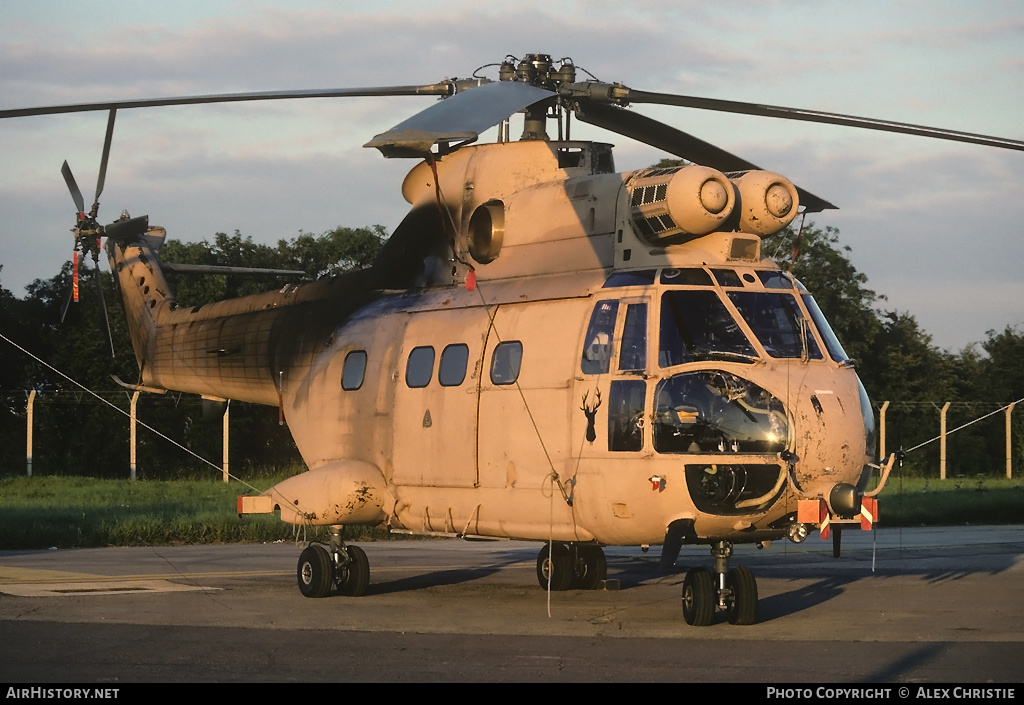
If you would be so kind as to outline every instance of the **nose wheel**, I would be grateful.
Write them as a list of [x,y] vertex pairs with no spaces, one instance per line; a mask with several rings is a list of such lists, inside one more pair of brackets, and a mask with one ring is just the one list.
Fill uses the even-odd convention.
[[682,593],[682,608],[684,619],[690,626],[707,626],[711,624],[717,611],[725,611],[730,624],[745,625],[756,623],[758,596],[756,582],[753,573],[745,567],[728,569],[728,560],[732,552],[732,545],[724,540],[712,544],[712,554],[715,560],[714,573],[703,568],[689,569],[684,579]]

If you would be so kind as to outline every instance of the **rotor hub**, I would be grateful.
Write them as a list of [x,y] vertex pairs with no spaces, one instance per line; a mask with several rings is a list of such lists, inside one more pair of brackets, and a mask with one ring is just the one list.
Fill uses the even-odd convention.
[[501,65],[499,69],[499,81],[506,81],[512,80],[527,83],[552,90],[556,90],[563,84],[574,83],[576,75],[576,69],[571,59],[565,58],[554,62],[549,54],[531,53],[526,55],[518,63],[514,63],[514,57],[508,57]]

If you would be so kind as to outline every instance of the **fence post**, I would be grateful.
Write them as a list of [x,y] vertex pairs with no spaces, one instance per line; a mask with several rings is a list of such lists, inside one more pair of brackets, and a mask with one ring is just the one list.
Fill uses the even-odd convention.
[[947,460],[946,445],[947,415],[948,409],[952,403],[947,401],[942,407],[940,415],[940,479],[946,480],[946,464]]
[[136,481],[136,443],[137,435],[136,431],[137,413],[137,403],[139,396],[139,391],[135,391],[131,397],[130,408],[130,480]]
[[36,392],[34,389],[29,392],[26,410],[27,414],[26,429],[26,444],[27,448],[26,455],[26,465],[27,477],[32,477],[33,447],[34,401],[36,396]]
[[1012,478],[1012,439],[1011,414],[1017,402],[1013,402],[1007,407],[1005,424],[1006,432],[1006,476],[1008,479]]

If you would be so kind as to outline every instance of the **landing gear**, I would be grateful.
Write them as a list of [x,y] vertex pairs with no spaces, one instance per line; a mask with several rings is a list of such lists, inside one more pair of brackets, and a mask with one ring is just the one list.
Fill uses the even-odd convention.
[[706,626],[711,624],[715,611],[714,583],[710,573],[705,568],[696,568],[688,571],[684,580],[682,598],[682,608],[685,621],[692,626]]
[[336,569],[336,579],[339,592],[342,596],[358,597],[366,594],[369,584],[369,563],[365,553],[359,546],[347,546],[348,561],[340,560]]
[[321,598],[327,596],[332,586],[332,571],[331,559],[326,549],[319,545],[309,545],[300,555],[297,570],[297,577],[299,588],[303,596],[311,598]]
[[587,544],[570,547],[570,551],[575,553],[573,564],[573,575],[569,589],[590,590],[598,589],[607,578],[607,561],[603,551],[599,546]]
[[598,589],[607,578],[607,561],[602,549],[598,546],[591,544],[566,544],[558,542],[543,547],[538,555],[537,564],[537,575],[539,584],[546,590],[550,586],[551,591],[562,591],[570,589],[589,590]]
[[725,541],[718,541],[712,544],[712,553],[715,562],[713,574],[702,567],[689,570],[684,579],[682,595],[682,610],[685,621],[692,626],[706,626],[712,623],[716,610],[725,611],[731,624],[748,625],[756,622],[758,598],[756,581],[752,572],[744,567],[728,569],[728,561],[732,553],[732,545]]
[[326,597],[335,586],[341,595],[355,597],[365,595],[369,585],[369,564],[365,552],[357,546],[346,545],[342,539],[343,526],[331,526],[329,548],[313,543],[301,552],[297,569],[297,581],[301,592],[305,597],[316,598]]
[[743,566],[728,571],[725,582],[726,588],[732,594],[726,597],[726,609],[729,623],[739,625],[749,625],[756,622],[758,598],[756,582],[752,572]]

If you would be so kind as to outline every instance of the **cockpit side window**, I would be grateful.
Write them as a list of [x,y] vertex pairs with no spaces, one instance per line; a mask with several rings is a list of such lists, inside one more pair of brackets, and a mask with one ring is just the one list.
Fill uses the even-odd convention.
[[840,363],[848,362],[849,358],[842,345],[813,298],[809,293],[802,296],[805,305],[820,334],[829,353],[833,360]]
[[608,419],[608,446],[610,451],[641,451],[643,447],[644,408],[645,404],[646,384],[643,380],[629,379],[627,380],[613,380],[610,384]]
[[615,327],[619,302],[615,300],[603,300],[596,303],[585,338],[581,361],[582,372],[586,374],[605,374],[609,371],[614,342]]
[[627,305],[621,343],[618,366],[619,371],[643,371],[646,367],[647,303],[636,303]]

